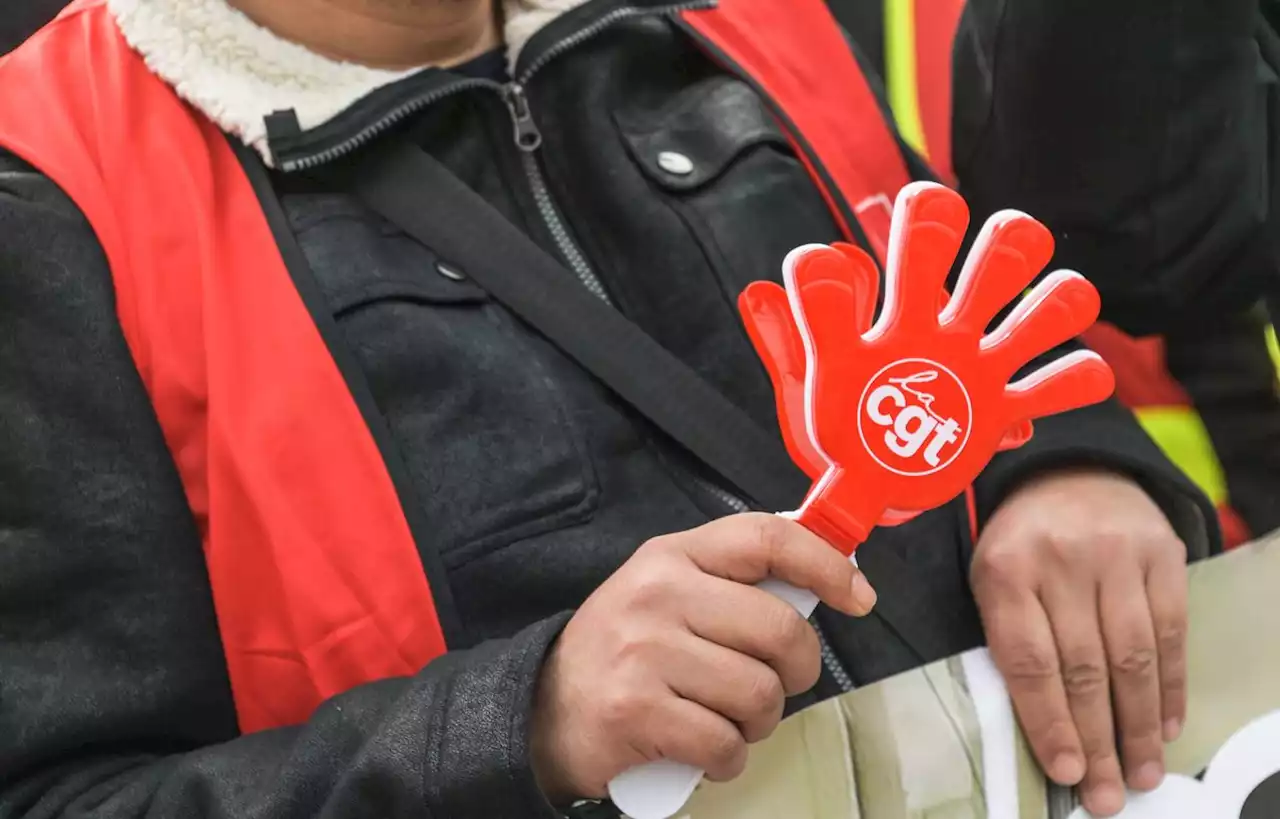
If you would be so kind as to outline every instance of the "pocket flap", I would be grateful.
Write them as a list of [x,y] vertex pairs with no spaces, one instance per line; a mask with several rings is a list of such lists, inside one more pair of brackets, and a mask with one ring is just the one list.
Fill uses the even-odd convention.
[[767,144],[789,150],[789,144],[774,115],[751,88],[737,79],[721,76],[702,81],[683,93],[670,105],[649,115],[616,116],[617,124],[633,157],[649,178],[661,187],[674,191],[689,191],[702,186],[721,175],[738,157],[758,146]]

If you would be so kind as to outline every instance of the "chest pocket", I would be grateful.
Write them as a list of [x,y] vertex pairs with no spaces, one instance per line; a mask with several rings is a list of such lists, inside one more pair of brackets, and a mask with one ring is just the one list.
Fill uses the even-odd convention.
[[529,332],[476,285],[411,238],[345,196],[288,196],[284,202],[298,240],[324,291],[343,334],[360,365],[408,467],[414,498],[424,509],[446,566],[456,567],[519,540],[583,522],[597,506],[598,485],[586,442],[549,370],[549,356],[557,355],[543,340]]
[[840,235],[818,190],[812,184],[808,173],[796,157],[774,115],[752,88],[734,77],[715,75],[688,86],[657,111],[617,111],[613,117],[629,153],[648,179],[683,220],[707,256],[731,301],[753,280],[778,278],[781,261],[790,250],[803,243],[836,241]]

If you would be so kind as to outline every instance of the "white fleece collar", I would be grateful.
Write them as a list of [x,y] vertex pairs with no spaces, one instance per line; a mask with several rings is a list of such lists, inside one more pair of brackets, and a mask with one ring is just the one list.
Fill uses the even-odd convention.
[[[224,130],[235,135],[271,162],[264,120],[271,112],[293,109],[303,130],[319,126],[374,90],[415,72],[379,70],[327,58],[279,37],[220,0],[107,0],[107,5],[129,45],[142,55],[151,71],[175,88],[178,94]],[[506,21],[504,32],[509,64],[513,65],[521,49],[535,33],[552,20],[587,0],[503,0]]]

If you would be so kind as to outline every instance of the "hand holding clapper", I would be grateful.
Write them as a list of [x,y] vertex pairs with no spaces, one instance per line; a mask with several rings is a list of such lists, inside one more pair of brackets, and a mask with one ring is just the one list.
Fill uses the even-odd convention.
[[[992,215],[974,243],[950,298],[944,286],[968,230],[968,208],[958,194],[937,184],[916,183],[903,188],[895,202],[885,275],[884,305],[876,319],[880,274],[868,254],[851,245],[809,245],[794,250],[783,263],[785,287],[761,281],[749,286],[738,301],[750,336],[773,381],[782,433],[792,458],[816,481],[798,511],[787,514],[850,557],[875,525],[895,525],[948,502],[964,491],[998,451],[1019,446],[1032,437],[1032,420],[1106,400],[1115,388],[1112,372],[1094,352],[1071,352],[1010,383],[1017,372],[1040,355],[1080,334],[1097,319],[1100,306],[1097,290],[1076,272],[1057,271],[1045,276],[989,334],[986,329],[1002,310],[1026,290],[1053,256],[1053,239],[1046,227],[1019,211]],[[659,760],[627,771],[610,782],[611,800],[632,819],[664,819],[675,814],[696,788],[703,772],[677,763]],[[761,585],[809,617],[818,601],[810,592],[768,579]]]

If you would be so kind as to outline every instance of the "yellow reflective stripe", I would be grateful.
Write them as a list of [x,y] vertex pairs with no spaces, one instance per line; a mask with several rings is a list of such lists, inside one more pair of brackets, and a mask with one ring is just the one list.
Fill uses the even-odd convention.
[[918,99],[915,21],[915,0],[884,0],[886,85],[891,108],[900,133],[910,146],[927,159],[928,151]]
[[1267,346],[1274,366],[1280,372],[1280,343],[1277,342],[1277,335],[1274,326],[1268,325],[1265,332]]
[[1223,468],[1216,455],[1205,425],[1197,413],[1185,407],[1147,407],[1135,411],[1136,418],[1145,430],[1171,461],[1181,468],[1215,505],[1223,505],[1229,500]]

